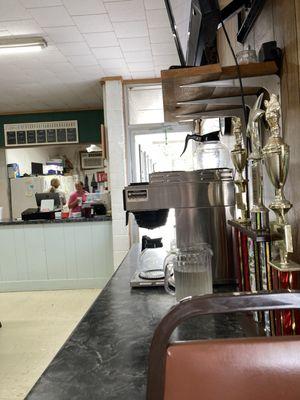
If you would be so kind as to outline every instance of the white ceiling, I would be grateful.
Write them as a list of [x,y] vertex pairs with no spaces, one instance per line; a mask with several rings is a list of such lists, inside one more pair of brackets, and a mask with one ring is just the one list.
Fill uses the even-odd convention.
[[0,113],[83,108],[97,108],[101,103],[100,79],[105,76],[121,75],[126,79],[160,77],[160,70],[179,62],[163,0],[0,0],[0,36],[23,35],[42,35],[48,43],[48,47],[40,53],[13,55],[0,55]]

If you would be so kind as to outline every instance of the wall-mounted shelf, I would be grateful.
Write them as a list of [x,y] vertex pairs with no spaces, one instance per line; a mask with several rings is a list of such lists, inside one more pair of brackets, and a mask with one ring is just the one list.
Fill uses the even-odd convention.
[[[183,121],[201,117],[238,115],[242,111],[242,106],[240,96],[241,92],[238,80],[237,70],[236,66],[222,67],[218,64],[199,67],[184,68],[161,71],[165,120],[167,122]],[[253,78],[251,79],[244,79],[244,93],[246,97],[246,102],[251,105],[259,92],[264,88],[277,93],[275,85],[279,83],[279,79],[276,75],[279,69],[274,61],[269,62],[240,65],[241,78]],[[271,76],[276,78],[270,81],[267,77]]]

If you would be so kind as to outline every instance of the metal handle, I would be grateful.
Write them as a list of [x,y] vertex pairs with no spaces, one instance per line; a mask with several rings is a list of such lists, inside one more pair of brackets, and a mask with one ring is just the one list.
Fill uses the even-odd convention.
[[175,288],[174,291],[171,287],[169,282],[172,275],[172,270],[174,274],[174,258],[177,256],[174,254],[170,254],[165,258],[164,265],[165,278],[164,279],[164,285],[165,291],[169,294],[174,296],[175,294]]

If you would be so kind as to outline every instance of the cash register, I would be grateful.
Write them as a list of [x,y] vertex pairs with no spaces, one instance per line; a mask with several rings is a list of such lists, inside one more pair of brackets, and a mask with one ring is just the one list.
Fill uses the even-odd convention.
[[[36,200],[37,208],[29,208],[25,210],[21,213],[21,217],[23,221],[36,220],[46,220],[55,219],[55,212],[60,211],[60,207],[61,207],[59,195],[58,193],[53,193],[50,192],[46,193],[36,193],[35,196]],[[45,200],[53,200],[52,205],[52,209],[46,210],[41,209],[42,201]]]

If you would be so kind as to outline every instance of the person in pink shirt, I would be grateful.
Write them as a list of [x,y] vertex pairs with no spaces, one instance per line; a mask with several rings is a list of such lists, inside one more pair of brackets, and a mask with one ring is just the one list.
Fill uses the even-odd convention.
[[82,182],[80,181],[75,184],[75,187],[76,191],[72,192],[69,198],[68,205],[71,214],[76,212],[80,212],[82,207],[82,203],[86,201],[88,193],[84,190],[84,186]]

